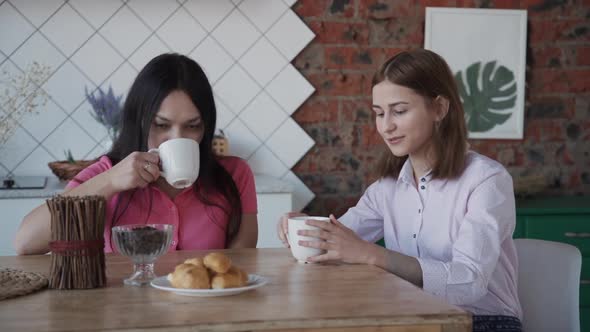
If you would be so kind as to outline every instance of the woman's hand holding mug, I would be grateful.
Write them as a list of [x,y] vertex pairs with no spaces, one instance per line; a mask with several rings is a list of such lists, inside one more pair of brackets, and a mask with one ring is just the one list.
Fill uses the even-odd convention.
[[143,188],[155,181],[160,177],[159,162],[160,160],[158,155],[156,154],[145,152],[133,152],[110,169],[107,173],[109,176],[110,184],[114,192],[120,192],[136,188]]
[[305,213],[297,212],[290,212],[285,214],[280,218],[278,223],[277,224],[277,234],[279,238],[283,243],[285,247],[289,248],[290,246],[288,240],[288,219],[291,218],[301,216],[306,216],[306,214]]
[[[296,220],[298,225],[292,224],[291,228],[297,232],[297,236],[291,236],[293,240],[304,240],[294,244],[299,248],[291,248],[294,256],[308,255],[310,251],[306,252],[304,248],[323,250],[324,252],[307,257],[306,262],[340,261],[347,263],[367,263],[368,259],[367,255],[371,244],[363,240],[350,229],[344,225],[332,215],[328,218],[322,217],[309,217],[309,220],[297,217],[307,216],[306,214],[297,212],[291,212],[282,216],[277,224],[277,232],[280,239],[286,247],[291,247],[289,241],[289,219]],[[300,224],[302,221],[314,229],[310,229]],[[308,237],[305,239],[301,239],[301,237]],[[300,258],[296,257],[300,262]]]

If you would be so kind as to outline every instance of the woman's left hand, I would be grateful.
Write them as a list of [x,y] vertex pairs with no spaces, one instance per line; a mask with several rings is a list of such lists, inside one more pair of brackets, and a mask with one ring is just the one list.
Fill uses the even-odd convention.
[[326,250],[327,252],[324,254],[307,258],[311,262],[336,261],[341,261],[347,263],[368,263],[369,250],[371,244],[363,240],[359,237],[353,231],[342,224],[332,215],[330,215],[330,222],[310,220],[305,222],[309,225],[316,226],[320,230],[302,230],[298,231],[298,235],[314,237],[325,241],[299,241],[300,245],[307,247]]

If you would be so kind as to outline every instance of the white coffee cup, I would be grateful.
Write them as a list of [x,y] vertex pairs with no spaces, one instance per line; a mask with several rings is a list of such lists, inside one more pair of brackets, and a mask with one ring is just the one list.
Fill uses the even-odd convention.
[[311,216],[300,216],[296,217],[288,218],[288,240],[293,257],[300,263],[308,263],[307,258],[325,253],[325,250],[306,247],[299,245],[299,241],[324,241],[318,238],[303,236],[296,234],[300,230],[317,230],[320,228],[306,224],[306,220],[313,220],[325,222],[329,222],[331,220],[327,217]]
[[197,141],[185,138],[176,138],[164,142],[157,148],[148,150],[151,153],[155,153],[159,155],[161,167],[161,176],[164,177],[169,184],[178,189],[186,188],[192,185],[198,177],[200,166],[200,158],[199,145]]

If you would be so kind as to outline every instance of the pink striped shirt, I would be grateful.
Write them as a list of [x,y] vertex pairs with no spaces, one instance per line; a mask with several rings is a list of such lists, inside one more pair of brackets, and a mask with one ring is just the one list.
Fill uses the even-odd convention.
[[[227,201],[218,194],[212,195],[208,198],[223,207],[206,205],[198,199],[192,187],[186,188],[172,200],[155,186],[151,185],[142,189],[137,189],[124,213],[119,219],[115,226],[130,224],[174,224],[174,237],[170,250],[189,250],[222,249],[226,247],[226,229],[228,222],[228,216],[224,211],[230,211]],[[230,173],[239,191],[243,214],[257,213],[257,205],[254,178],[251,170],[245,161],[236,157],[226,157],[219,160],[220,164]],[[104,155],[100,160],[82,171],[65,188],[73,188],[99,174],[112,168],[111,160]],[[112,252],[111,233],[114,212],[117,202],[122,195],[116,193],[107,204],[107,210],[104,235],[105,241],[105,252]],[[128,195],[125,195],[118,210],[117,215],[121,214],[121,210],[127,205]]]
[[506,315],[522,318],[522,313],[517,294],[517,280],[518,260],[512,236],[515,226],[515,205],[512,178],[500,163],[471,151],[467,155],[465,169],[460,177],[455,179],[433,179],[429,173],[422,177],[416,185],[410,159],[403,166],[398,178],[385,178],[374,183],[368,188],[355,207],[351,208],[339,220],[352,229],[364,239],[373,242],[383,237],[387,248],[417,258],[422,269],[424,290],[477,315]]

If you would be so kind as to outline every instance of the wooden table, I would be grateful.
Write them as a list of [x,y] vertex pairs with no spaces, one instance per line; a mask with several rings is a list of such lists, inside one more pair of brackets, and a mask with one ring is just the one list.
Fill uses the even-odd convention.
[[[16,298],[0,301],[0,331],[144,331],[307,331],[358,331],[362,332],[377,331],[471,331],[471,315],[424,292],[411,284],[376,267],[361,265],[336,265],[298,264],[290,255],[289,249],[241,249],[225,251],[237,266],[270,279],[269,284],[255,290],[232,296],[208,298],[182,296],[148,287],[143,288],[124,286],[122,280],[130,275],[133,266],[127,258],[115,255],[107,255],[108,287],[100,289],[59,291],[47,290]],[[49,271],[50,255],[21,257],[0,257],[0,266],[45,273]],[[190,257],[203,256],[206,252],[176,251],[161,257],[156,263],[156,273],[163,275],[173,270],[175,265]]]

